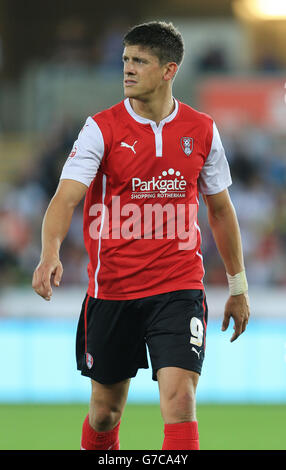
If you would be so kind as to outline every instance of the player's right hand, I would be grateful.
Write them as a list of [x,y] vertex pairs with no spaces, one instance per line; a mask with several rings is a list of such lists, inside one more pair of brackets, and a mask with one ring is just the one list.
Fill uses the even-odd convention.
[[32,282],[32,286],[36,293],[48,301],[51,299],[52,293],[52,279],[55,286],[59,286],[60,284],[63,272],[63,268],[62,264],[58,258],[53,259],[55,260],[41,260],[35,270],[33,276]]

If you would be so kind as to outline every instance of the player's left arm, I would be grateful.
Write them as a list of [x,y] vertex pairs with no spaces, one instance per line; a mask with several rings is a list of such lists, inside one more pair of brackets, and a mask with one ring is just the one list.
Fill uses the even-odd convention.
[[246,328],[250,314],[249,305],[247,280],[246,279],[240,230],[235,210],[231,200],[227,189],[219,193],[210,195],[202,195],[207,207],[209,224],[217,247],[223,261],[225,267],[230,288],[230,295],[225,307],[224,317],[222,325],[223,332],[228,328],[231,316],[234,321],[234,332],[230,341],[232,342],[238,338],[240,334],[244,332]]

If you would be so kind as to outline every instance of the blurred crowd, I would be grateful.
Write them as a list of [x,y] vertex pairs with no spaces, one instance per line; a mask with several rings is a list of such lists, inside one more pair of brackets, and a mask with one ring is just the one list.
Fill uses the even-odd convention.
[[[231,134],[221,132],[222,139],[231,170],[233,184],[228,189],[238,217],[241,233],[248,280],[251,285],[286,286],[286,160],[285,155],[286,141],[285,136],[274,135],[249,125],[247,127],[237,129]],[[204,213],[201,219],[203,238],[203,252],[207,269],[206,281],[211,284],[225,284],[225,270],[221,263],[210,231],[207,224],[206,214]]]
[[[70,67],[87,65],[92,67],[96,66],[97,70],[106,73],[122,69],[122,38],[132,23],[132,19],[117,12],[108,18],[108,23],[101,25],[100,34],[96,35],[88,27],[86,23],[77,18],[68,18],[58,24],[54,44],[51,51],[49,59],[50,63],[62,67]],[[200,51],[191,51],[195,58],[194,68],[197,73],[214,73],[218,72],[227,73],[232,71],[233,67],[226,46],[216,42],[216,38],[212,38],[212,42],[208,44]],[[256,71],[265,73],[275,73],[283,70],[284,66],[278,57],[273,47],[261,48],[260,53],[256,58],[252,60],[251,68]],[[185,55],[189,52],[187,48]]]
[[[63,125],[55,128],[43,143],[40,155],[36,155],[30,167],[25,169],[24,173],[19,175],[13,184],[9,183],[0,184],[0,285],[19,285],[31,283],[32,274],[39,261],[41,245],[41,227],[44,214],[52,197],[56,191],[62,167],[68,155],[79,132],[81,125],[68,121]],[[74,214],[71,228],[64,243],[61,255],[65,267],[64,284],[82,283],[86,278],[86,262],[85,251],[82,238],[82,204],[80,204]]]
[[[242,236],[248,278],[251,285],[259,285],[286,286],[286,178],[285,143],[280,136],[274,136],[254,127],[248,126],[232,133],[220,131],[231,169],[233,181],[230,192],[239,220]],[[48,136],[49,145],[44,146],[40,156],[35,159],[34,166],[12,184],[0,185],[0,282],[2,286],[30,284],[33,271],[39,260],[40,252],[41,225],[44,213],[56,189],[62,167],[82,124],[68,124],[53,131],[53,135]],[[71,228],[62,246],[61,257],[64,267],[63,285],[72,285],[85,284],[87,280],[87,258],[82,236],[82,203],[74,213]],[[200,204],[199,221],[203,238],[202,248],[206,270],[205,283],[211,285],[226,285],[225,269],[219,256],[208,224],[205,206],[202,200]]]

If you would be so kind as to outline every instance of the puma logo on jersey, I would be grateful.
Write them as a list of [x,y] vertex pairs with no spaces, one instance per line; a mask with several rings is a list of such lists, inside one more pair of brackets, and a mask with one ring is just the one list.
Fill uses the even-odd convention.
[[194,347],[192,347],[192,351],[194,351],[198,356],[198,360],[200,357],[200,355],[201,351],[197,351]]
[[124,142],[121,142],[121,147],[131,148],[130,149],[134,152],[132,153],[136,154],[135,148],[134,148],[137,142],[138,142],[137,140],[132,144],[134,145],[130,145]]

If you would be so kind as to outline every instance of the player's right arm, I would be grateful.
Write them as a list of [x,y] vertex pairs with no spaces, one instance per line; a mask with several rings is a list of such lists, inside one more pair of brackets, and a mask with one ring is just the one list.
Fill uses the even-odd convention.
[[71,179],[61,179],[56,192],[51,200],[44,217],[42,227],[42,247],[40,261],[33,274],[32,286],[36,293],[46,300],[50,300],[52,295],[52,279],[55,286],[59,286],[63,273],[63,269],[59,254],[61,245],[70,227],[74,210],[85,195],[88,188],[85,184]]

